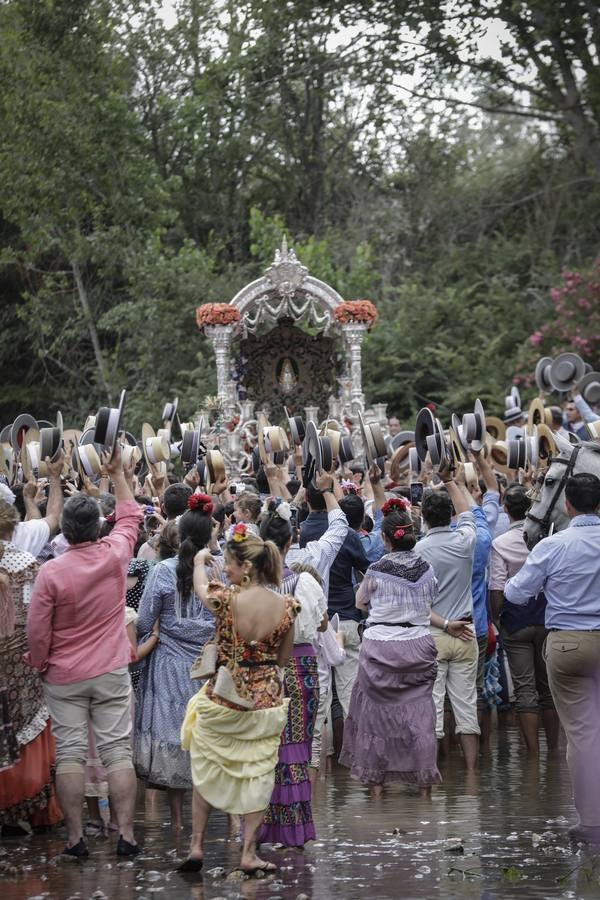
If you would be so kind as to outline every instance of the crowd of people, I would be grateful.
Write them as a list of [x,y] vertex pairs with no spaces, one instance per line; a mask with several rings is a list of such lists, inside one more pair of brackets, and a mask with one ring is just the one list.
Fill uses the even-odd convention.
[[[588,472],[571,473],[563,485],[570,525],[528,549],[522,535],[538,472],[498,470],[483,448],[468,454],[478,478],[467,480],[464,465],[422,466],[418,499],[406,480],[392,481],[388,464],[355,462],[306,477],[301,447],[279,466],[271,459],[254,474],[233,473],[201,484],[202,466],[145,477],[135,456],[124,454],[118,441],[103,457],[99,477],[71,472],[64,450],[46,459],[47,479],[0,480],[0,819],[3,835],[65,822],[65,854],[80,859],[89,855],[88,838],[114,829],[118,856],[134,857],[141,851],[133,830],[138,780],[144,784],[148,803],[166,791],[173,829],[184,828],[184,796],[192,790],[192,840],[183,871],[201,871],[206,827],[213,809],[225,811],[242,845],[240,868],[250,874],[277,867],[259,854],[261,846],[302,847],[316,837],[312,808],[314,783],[335,752],[350,774],[379,796],[392,781],[412,785],[427,798],[441,781],[440,757],[457,739],[466,770],[473,771],[490,742],[493,710],[515,709],[526,752],[537,757],[543,732],[548,753],[562,753],[564,731],[577,817],[573,839],[600,843],[600,781],[595,774],[600,753],[600,478]],[[588,440],[579,422],[600,419],[578,396],[552,412],[555,431]],[[525,425],[512,408],[505,417],[513,429]],[[402,431],[398,419],[388,420],[390,437]],[[110,816],[102,816],[99,803],[108,797]]]

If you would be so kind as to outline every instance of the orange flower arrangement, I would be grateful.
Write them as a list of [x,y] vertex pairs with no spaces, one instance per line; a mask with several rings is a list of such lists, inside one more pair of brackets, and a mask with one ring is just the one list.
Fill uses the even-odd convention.
[[378,313],[376,308],[372,302],[368,300],[360,300],[356,301],[346,301],[338,305],[334,311],[334,319],[342,324],[357,322],[366,324],[370,331],[378,319]]
[[236,308],[226,303],[206,303],[196,309],[196,319],[198,327],[202,329],[207,326],[224,325],[234,324],[240,321],[240,313]]

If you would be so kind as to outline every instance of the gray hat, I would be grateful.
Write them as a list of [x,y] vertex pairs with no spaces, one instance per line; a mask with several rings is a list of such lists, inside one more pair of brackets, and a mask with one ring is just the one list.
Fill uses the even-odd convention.
[[518,421],[525,417],[522,411],[519,406],[514,406],[505,411],[503,418],[505,424],[510,424]]

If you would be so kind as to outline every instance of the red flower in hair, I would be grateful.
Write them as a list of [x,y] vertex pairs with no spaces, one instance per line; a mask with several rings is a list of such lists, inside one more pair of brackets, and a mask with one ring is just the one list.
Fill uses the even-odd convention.
[[383,505],[382,510],[383,515],[386,516],[392,513],[396,509],[403,511],[409,510],[409,503],[405,498],[399,497],[390,499]]
[[212,515],[214,509],[214,505],[209,495],[200,493],[193,493],[188,499],[188,509],[193,510],[199,510],[207,515]]
[[394,537],[397,541],[401,539],[405,536],[406,532],[405,528],[397,528],[394,533]]

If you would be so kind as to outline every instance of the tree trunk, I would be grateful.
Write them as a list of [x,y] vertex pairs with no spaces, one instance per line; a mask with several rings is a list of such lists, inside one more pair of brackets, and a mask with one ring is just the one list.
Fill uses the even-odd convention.
[[93,347],[100,378],[110,406],[112,406],[112,398],[111,391],[107,377],[105,363],[100,345],[97,331],[90,307],[86,289],[83,280],[78,264],[73,262],[71,265],[77,289],[79,300],[86,320],[91,341]]

